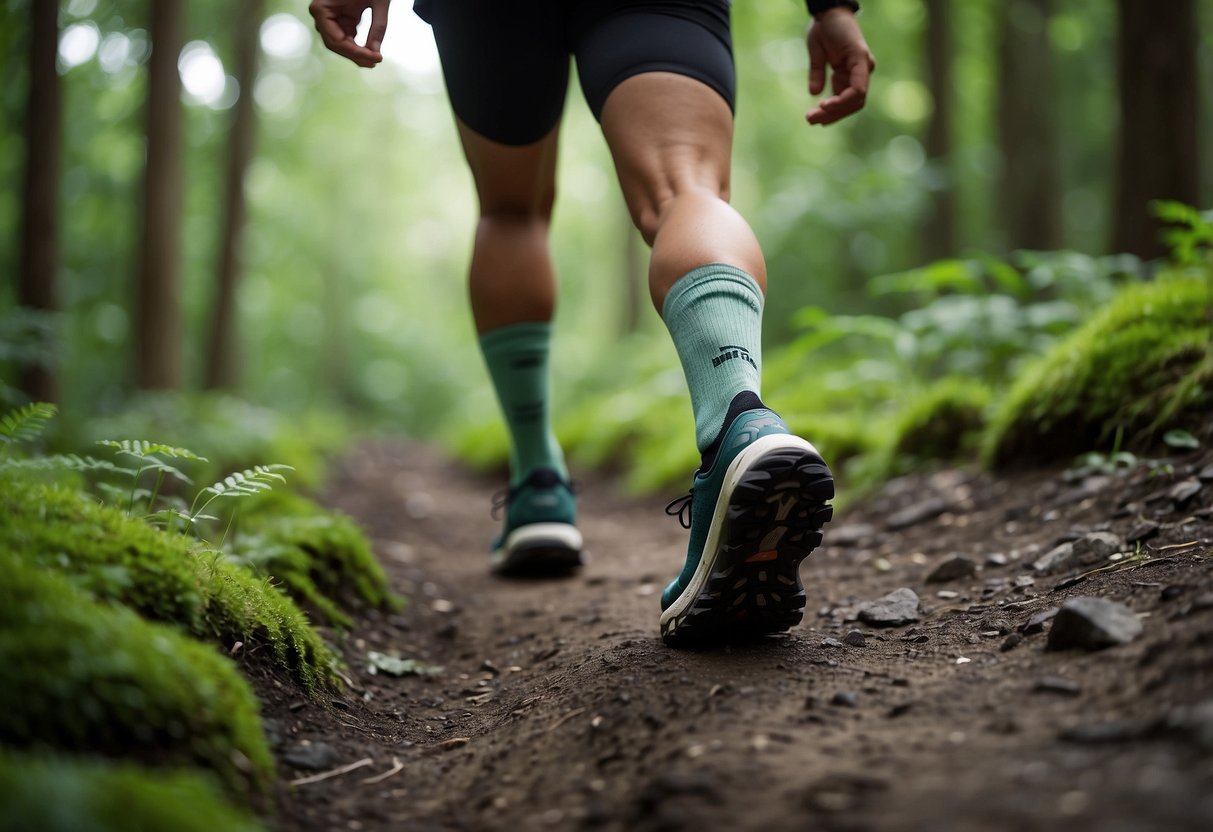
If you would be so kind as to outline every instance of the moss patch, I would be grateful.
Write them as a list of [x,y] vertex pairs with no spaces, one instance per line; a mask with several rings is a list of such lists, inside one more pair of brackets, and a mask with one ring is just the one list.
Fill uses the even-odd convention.
[[198,775],[182,773],[154,773],[132,766],[77,760],[54,759],[0,752],[0,832],[126,832],[130,830],[173,830],[177,832],[256,832],[262,828],[257,822],[227,804],[208,780]]
[[933,384],[921,394],[907,402],[897,416],[893,428],[892,452],[895,457],[908,460],[955,460],[976,449],[985,423],[985,414],[991,403],[992,393],[984,384],[964,378],[949,377]]
[[36,485],[11,477],[0,477],[0,546],[31,562],[61,570],[95,598],[122,603],[149,619],[170,622],[197,636],[219,639],[226,647],[242,640],[247,651],[263,645],[275,663],[311,693],[333,683],[332,656],[297,606],[265,580],[181,534],[163,533],[116,509],[104,506],[63,487]]
[[1202,424],[1213,406],[1213,294],[1207,276],[1171,276],[1149,284],[1135,285],[1123,290],[1108,306],[1021,374],[994,416],[982,450],[987,461],[995,465],[1065,458],[1107,443],[1121,430],[1128,446],[1142,446],[1167,429]]
[[325,509],[308,499],[286,492],[271,492],[258,499],[253,510],[243,517],[244,536],[237,538],[235,558],[238,562],[279,580],[290,594],[338,626],[349,626],[350,620],[343,610],[365,605],[378,609],[398,609],[403,602],[390,591],[387,578],[359,527],[345,515]]
[[64,577],[47,571],[0,545],[0,667],[4,667],[4,684],[0,686],[0,739],[11,746],[94,752],[176,765],[199,764],[215,771],[233,791],[262,790],[268,783],[274,767],[262,733],[255,697],[235,667],[212,647],[193,640],[164,625],[147,622],[128,609],[96,603]]

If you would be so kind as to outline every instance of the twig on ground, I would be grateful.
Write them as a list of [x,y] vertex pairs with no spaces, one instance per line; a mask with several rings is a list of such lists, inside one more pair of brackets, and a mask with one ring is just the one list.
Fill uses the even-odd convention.
[[366,778],[361,781],[364,784],[375,784],[381,782],[398,773],[404,768],[403,764],[394,756],[392,760],[393,767],[386,772]]
[[583,707],[569,712],[557,720],[545,729],[545,732],[550,732],[552,731],[569,720],[585,712],[587,709]]
[[360,760],[332,770],[290,781],[289,785],[294,786],[302,786],[339,776],[369,765],[373,765],[374,761],[370,758],[364,758]]

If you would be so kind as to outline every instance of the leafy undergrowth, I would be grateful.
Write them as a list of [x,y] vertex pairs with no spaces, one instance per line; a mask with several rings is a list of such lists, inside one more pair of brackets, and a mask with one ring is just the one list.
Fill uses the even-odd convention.
[[68,759],[0,750],[0,832],[83,832],[125,832],[129,830],[173,830],[177,832],[255,832],[262,827],[242,812],[229,806],[207,778],[186,772],[159,773],[132,765],[98,760]]
[[1195,422],[1213,408],[1213,284],[1203,276],[1173,276],[1127,289],[1098,314],[1023,373],[1001,403],[986,436],[985,457],[994,464],[1035,462],[1106,444],[1119,432],[1130,446],[1144,446],[1168,429]]
[[0,546],[0,661],[6,680],[0,688],[0,736],[8,746],[121,756],[169,766],[200,765],[214,772],[236,794],[262,791],[269,785],[273,764],[262,732],[255,697],[233,664],[211,647],[188,638],[171,627],[146,621],[123,606],[101,605],[63,576],[34,564],[20,554]]
[[0,510],[7,522],[0,529],[0,547],[31,563],[72,576],[76,583],[96,598],[126,605],[148,619],[173,623],[196,636],[218,640],[225,648],[242,641],[246,651],[266,649],[274,663],[312,694],[336,681],[331,668],[334,658],[296,606],[264,578],[259,577],[185,535],[162,532],[114,508],[98,504],[82,494],[60,486],[35,484],[10,477],[0,477]]

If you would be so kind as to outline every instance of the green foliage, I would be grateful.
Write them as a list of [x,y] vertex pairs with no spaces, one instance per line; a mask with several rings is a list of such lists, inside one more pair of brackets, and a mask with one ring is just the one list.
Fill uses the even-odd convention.
[[261,730],[255,697],[232,664],[213,649],[188,638],[169,627],[145,621],[129,609],[98,604],[63,577],[48,572],[6,545],[0,548],[0,667],[4,668],[5,684],[0,687],[0,738],[7,746],[101,753],[172,765],[201,765],[214,771],[235,793],[266,788],[274,767]]
[[301,603],[320,613],[334,625],[348,627],[352,622],[343,610],[365,605],[378,609],[397,609],[404,603],[391,592],[386,576],[358,526],[346,516],[323,508],[306,498],[284,492],[277,492],[257,501],[242,519],[243,532],[232,544],[230,557],[239,564],[280,581],[283,588]]
[[1175,201],[1155,201],[1153,205],[1155,215],[1169,224],[1163,235],[1171,253],[1171,259],[1177,266],[1191,266],[1208,265],[1213,251],[1213,212],[1200,212],[1190,206]]
[[41,435],[58,412],[55,405],[47,403],[32,403],[5,414],[0,420],[0,444],[8,445],[31,441]]
[[958,376],[949,376],[935,383],[902,407],[896,418],[890,447],[894,457],[905,462],[946,461],[962,459],[976,448],[985,425],[985,415],[992,401],[991,389],[981,383]]
[[31,563],[60,570],[95,598],[125,604],[150,619],[171,623],[199,637],[219,640],[226,648],[243,641],[246,653],[260,650],[275,665],[313,693],[333,683],[333,657],[297,607],[264,578],[259,578],[215,552],[181,535],[162,532],[111,507],[99,505],[67,488],[30,483],[11,476],[0,477],[0,549],[18,554]]
[[1070,457],[1078,450],[1095,448],[1122,430],[1128,444],[1144,445],[1169,428],[1183,427],[1186,419],[1198,424],[1213,406],[1213,287],[1205,275],[1170,274],[1153,283],[1127,287],[1103,310],[1023,372],[996,410],[983,450],[987,460],[998,465]]
[[206,777],[186,772],[159,773],[127,764],[0,751],[0,832],[128,832],[132,830],[173,830],[177,832],[256,832],[262,828],[255,820],[229,805]]

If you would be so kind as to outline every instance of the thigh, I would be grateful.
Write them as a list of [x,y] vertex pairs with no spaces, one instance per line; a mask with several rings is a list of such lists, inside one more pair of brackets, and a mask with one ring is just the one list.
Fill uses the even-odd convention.
[[560,119],[568,84],[569,58],[559,0],[442,0],[424,5],[423,16],[432,25],[449,96],[455,114],[465,127],[498,144],[516,146],[535,144],[551,132]]
[[458,125],[460,137],[475,183],[482,215],[511,215],[550,218],[555,198],[555,177],[559,126],[554,126],[541,140],[525,145],[509,145],[491,140],[460,121]]
[[734,107],[736,88],[730,29],[730,0],[574,0],[569,26],[570,37],[583,93],[596,118],[601,119],[605,103],[616,87],[633,76],[650,72],[665,72],[684,76],[700,82],[724,100],[731,111]]

